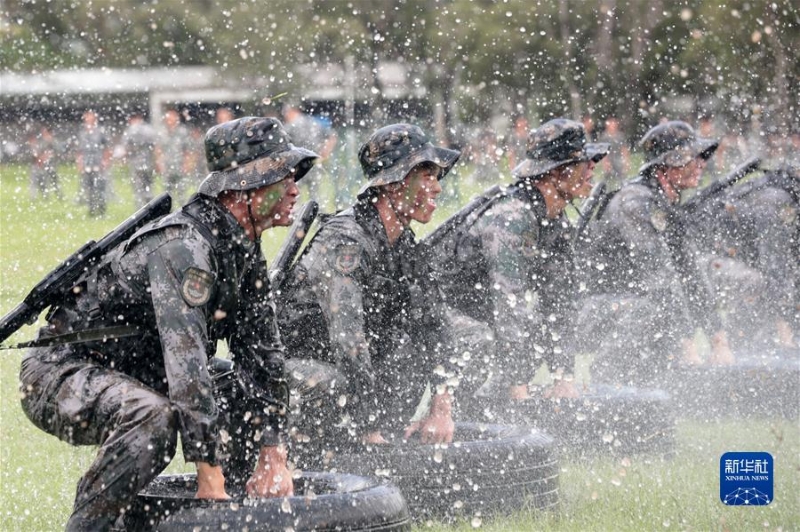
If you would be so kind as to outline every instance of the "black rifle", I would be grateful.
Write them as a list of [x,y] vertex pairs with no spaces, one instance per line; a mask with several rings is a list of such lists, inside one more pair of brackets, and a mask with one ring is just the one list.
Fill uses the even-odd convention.
[[715,181],[700,191],[687,201],[680,205],[679,210],[685,215],[691,216],[702,210],[704,204],[721,193],[734,185],[747,175],[758,169],[762,163],[760,157],[751,157],[722,178]]
[[499,185],[495,185],[480,195],[474,198],[466,205],[446,220],[421,241],[430,249],[434,248],[450,235],[453,231],[462,226],[466,220],[472,213],[476,211],[503,192],[503,188]]
[[604,197],[606,188],[606,183],[601,181],[594,186],[590,194],[582,204],[577,222],[575,227],[574,238],[575,243],[579,240],[585,231],[594,214]]
[[144,225],[169,213],[171,208],[171,197],[165,193],[151,201],[99,241],[92,240],[81,247],[35,286],[22,302],[0,320],[0,342],[4,341],[26,323],[33,324],[43,310],[56,303],[71,289],[82,275],[112,249],[129,238]]
[[280,291],[290,271],[295,258],[311,226],[316,218],[318,211],[318,203],[312,199],[304,205],[298,213],[286,239],[279,250],[277,255],[269,271],[269,276],[271,288],[274,292]]

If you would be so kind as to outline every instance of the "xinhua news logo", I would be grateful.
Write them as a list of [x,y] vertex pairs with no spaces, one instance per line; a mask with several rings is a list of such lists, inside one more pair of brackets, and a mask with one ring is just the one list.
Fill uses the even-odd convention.
[[770,504],[773,500],[774,468],[773,457],[767,452],[727,452],[720,458],[720,499],[725,505],[736,506],[761,506]]

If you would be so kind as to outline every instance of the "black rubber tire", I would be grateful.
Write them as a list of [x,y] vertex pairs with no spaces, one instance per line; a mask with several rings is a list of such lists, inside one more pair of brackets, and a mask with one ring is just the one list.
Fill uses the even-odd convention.
[[536,427],[555,437],[560,451],[566,455],[577,456],[604,453],[624,455],[639,453],[651,453],[668,457],[673,455],[675,443],[675,415],[673,403],[668,393],[662,390],[595,384],[581,391],[578,399],[543,399],[539,390],[534,390],[532,399],[513,404],[509,402],[485,409],[472,407],[472,413],[479,412],[488,417],[493,417],[499,422],[511,423]]
[[126,516],[125,525],[127,530],[154,530],[163,532],[267,530],[286,531],[409,531],[411,527],[407,506],[399,489],[391,484],[374,479],[344,474],[306,472],[295,480],[295,497],[260,500],[233,499],[226,501],[195,500],[196,482],[195,475],[162,475],[139,494],[136,504]]
[[445,521],[517,511],[527,507],[542,509],[555,507],[559,500],[559,467],[552,438],[536,429],[508,426],[471,423],[457,423],[453,443],[445,445],[425,445],[412,442],[374,446],[357,453],[335,455],[329,466],[335,470],[388,478],[399,487],[405,496],[412,518],[419,523],[432,519]]
[[662,386],[669,390],[675,399],[679,415],[698,418],[717,417],[746,417],[750,416],[796,418],[800,415],[800,351],[785,350],[781,355],[755,356],[738,355],[735,364],[730,366],[704,366],[679,368],[668,378],[663,381]]

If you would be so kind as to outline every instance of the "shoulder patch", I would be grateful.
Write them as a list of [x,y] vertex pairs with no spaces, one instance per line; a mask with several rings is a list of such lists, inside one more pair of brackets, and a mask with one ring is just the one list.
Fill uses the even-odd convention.
[[340,245],[335,250],[334,266],[337,271],[343,274],[349,274],[356,270],[360,264],[360,248],[356,245]]
[[181,295],[186,303],[190,306],[195,307],[204,305],[209,301],[211,294],[211,290],[214,283],[214,276],[210,273],[194,267],[190,267],[184,271],[181,287]]
[[664,210],[656,209],[651,213],[650,219],[651,223],[656,230],[660,232],[664,232],[667,227],[667,214]]

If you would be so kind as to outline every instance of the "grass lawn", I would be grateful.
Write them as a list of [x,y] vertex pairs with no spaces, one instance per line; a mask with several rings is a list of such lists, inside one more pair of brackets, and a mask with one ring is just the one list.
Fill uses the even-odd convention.
[[[460,531],[479,525],[488,530],[688,530],[705,531],[800,530],[800,431],[797,420],[733,420],[681,421],[678,426],[676,455],[667,462],[656,457],[600,457],[589,460],[562,459],[561,489],[562,505],[556,513],[525,512],[503,518],[475,520],[456,525]],[[60,168],[65,199],[30,201],[26,168],[15,166],[0,167],[0,313],[9,312],[48,271],[90,238],[99,238],[134,211],[131,191],[121,170],[115,171],[114,194],[106,218],[88,219],[85,207],[75,204],[77,182],[73,166]],[[17,381],[21,352],[4,350],[0,358],[0,530],[48,531],[62,529],[71,508],[76,483],[93,458],[93,448],[73,448],[38,430],[27,420],[19,407]],[[720,455],[727,451],[766,451],[773,455],[775,462],[775,502],[765,507],[725,507],[719,500],[718,472]],[[266,257],[273,257],[286,231],[276,230],[264,237]],[[453,211],[459,202],[443,196],[437,222]],[[35,327],[25,327],[10,339],[11,343],[32,338]],[[466,184],[460,204],[482,187]],[[170,468],[174,471],[186,469],[179,456]],[[452,529],[431,523],[432,530]]]

